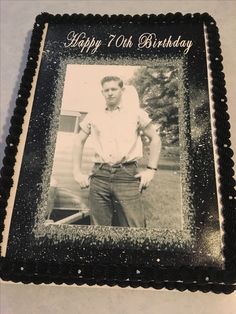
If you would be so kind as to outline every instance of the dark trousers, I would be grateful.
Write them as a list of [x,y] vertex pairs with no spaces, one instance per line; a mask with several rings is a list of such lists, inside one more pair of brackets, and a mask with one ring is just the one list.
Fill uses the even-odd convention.
[[111,166],[107,164],[95,164],[91,177],[90,186],[89,199],[91,214],[91,223],[94,225],[112,226],[131,227],[146,227],[146,222],[144,212],[141,201],[141,193],[138,191],[140,180],[134,177],[138,172],[136,163],[131,163],[120,166]]

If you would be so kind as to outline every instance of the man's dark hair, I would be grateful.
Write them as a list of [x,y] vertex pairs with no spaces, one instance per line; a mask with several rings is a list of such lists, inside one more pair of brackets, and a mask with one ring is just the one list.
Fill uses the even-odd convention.
[[106,82],[114,81],[118,82],[119,87],[122,88],[123,86],[123,81],[121,80],[122,79],[116,76],[105,76],[101,81],[101,83],[102,87]]

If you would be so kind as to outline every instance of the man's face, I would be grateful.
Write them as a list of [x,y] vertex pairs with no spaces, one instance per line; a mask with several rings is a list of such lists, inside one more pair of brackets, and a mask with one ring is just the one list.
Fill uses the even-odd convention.
[[107,81],[109,82],[105,82],[102,87],[102,93],[105,98],[107,105],[113,107],[119,104],[122,96],[123,90],[124,89],[119,86],[119,82],[115,81]]

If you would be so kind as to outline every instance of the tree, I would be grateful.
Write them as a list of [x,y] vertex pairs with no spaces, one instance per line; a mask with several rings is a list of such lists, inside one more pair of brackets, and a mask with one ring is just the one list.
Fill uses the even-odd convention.
[[161,124],[161,132],[163,144],[166,146],[178,146],[179,142],[178,113],[178,75],[177,69],[173,66],[152,66],[142,67],[135,72],[133,77],[129,83],[135,86],[139,95],[140,103],[141,107],[145,109],[154,123]]

